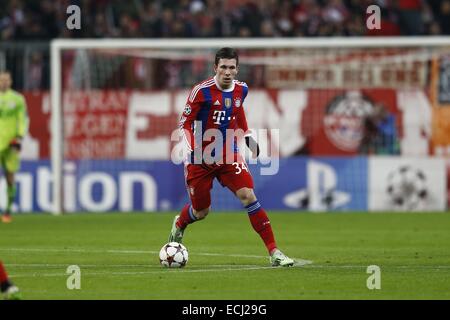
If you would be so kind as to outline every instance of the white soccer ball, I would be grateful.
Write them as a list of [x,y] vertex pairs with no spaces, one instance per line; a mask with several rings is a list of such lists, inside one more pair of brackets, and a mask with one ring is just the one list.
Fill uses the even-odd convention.
[[171,242],[164,245],[161,249],[159,253],[159,259],[162,266],[172,268],[179,268],[183,267],[187,264],[188,260],[188,253],[187,249],[183,244],[176,242]]

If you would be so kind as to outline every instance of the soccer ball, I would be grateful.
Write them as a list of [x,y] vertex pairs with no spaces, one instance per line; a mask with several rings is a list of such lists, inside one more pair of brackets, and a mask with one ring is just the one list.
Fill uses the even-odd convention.
[[159,253],[159,259],[162,266],[172,268],[179,268],[183,267],[187,264],[188,260],[188,253],[187,249],[183,244],[176,242],[171,242],[164,245],[161,249]]

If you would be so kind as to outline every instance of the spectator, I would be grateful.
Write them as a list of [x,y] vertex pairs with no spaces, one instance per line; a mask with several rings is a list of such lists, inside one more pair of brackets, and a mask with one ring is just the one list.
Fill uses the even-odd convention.
[[120,16],[119,27],[120,31],[121,29],[120,35],[121,37],[126,38],[130,38],[139,37],[140,35],[139,28],[140,30],[138,21],[132,18],[129,14],[125,13]]
[[39,15],[36,21],[40,21],[39,22],[43,31],[43,33],[47,39],[55,38],[59,36],[60,31],[58,27],[57,20],[56,7],[52,1],[48,0],[44,0],[40,2]]
[[109,30],[105,15],[101,13],[97,13],[94,20],[93,32],[93,36],[96,38],[100,38],[105,36],[103,35],[107,35],[112,36],[112,35],[109,31]]
[[162,36],[162,21],[160,17],[161,13],[161,7],[157,2],[152,2],[147,5],[145,11],[140,13],[141,14],[140,18],[143,24],[141,24],[143,36],[146,37],[158,38]]
[[342,0],[329,0],[328,3],[323,10],[322,13],[324,21],[333,24],[343,24],[345,20],[349,19],[349,13],[347,7],[343,4]]
[[422,18],[422,11],[423,7],[422,0],[398,0],[398,6],[401,26],[402,28],[402,33],[406,35],[422,35],[424,32],[424,26]]
[[399,144],[396,125],[396,119],[394,115],[388,112],[385,106],[381,104],[376,104],[370,114],[366,116],[363,122],[363,136],[360,143],[359,152],[363,154],[375,154],[394,155],[399,154]]
[[446,34],[449,35],[450,33],[450,0],[445,0],[441,2],[440,10],[439,19],[440,28],[442,32],[442,34]]
[[0,15],[0,39],[4,40],[8,40],[12,39],[16,37],[20,37],[23,30],[22,29],[24,25],[25,21],[25,16],[23,10],[23,5],[21,1],[17,0],[12,0],[7,8],[8,8],[3,17]]
[[265,37],[275,37],[279,36],[279,33],[275,31],[275,29],[272,21],[268,19],[264,20],[263,20],[260,26],[260,31],[258,32],[260,36]]
[[440,35],[442,32],[440,24],[437,22],[433,22],[429,25],[428,30],[428,34],[433,36],[434,35]]
[[277,30],[281,36],[292,36],[293,34],[294,28],[294,24],[291,17],[291,8],[289,3],[287,2],[283,2],[283,3],[277,14],[275,16],[275,25]]

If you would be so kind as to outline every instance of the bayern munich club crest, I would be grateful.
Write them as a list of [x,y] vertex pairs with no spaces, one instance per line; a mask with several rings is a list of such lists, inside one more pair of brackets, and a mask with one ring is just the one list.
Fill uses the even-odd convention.
[[241,100],[239,98],[235,99],[235,103],[234,101],[235,107],[240,107],[241,105]]
[[324,123],[325,133],[333,144],[338,148],[345,151],[353,151],[357,150],[363,136],[363,124],[366,117],[371,114],[374,107],[373,102],[363,95],[358,91],[350,91],[335,98],[326,108],[326,113],[324,119]]

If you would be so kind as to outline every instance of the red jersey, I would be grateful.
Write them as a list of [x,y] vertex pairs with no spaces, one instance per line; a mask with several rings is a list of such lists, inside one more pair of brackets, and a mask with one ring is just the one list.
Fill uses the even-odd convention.
[[[245,136],[249,134],[243,103],[248,93],[248,87],[246,83],[234,80],[230,89],[222,89],[219,85],[214,77],[206,80],[193,87],[189,95],[185,108],[181,117],[179,125],[182,131],[190,153],[189,162],[194,164],[194,150],[198,149],[201,140],[201,150],[204,151],[206,147],[214,141],[205,141],[204,136],[205,132],[209,129],[216,129],[221,132],[223,143],[223,148],[221,151],[224,157],[228,151],[238,153],[236,138],[231,143],[233,150],[227,150],[226,146],[231,144],[227,139],[227,129],[235,130],[240,129],[244,130]],[[214,156],[214,150],[211,155]]]

